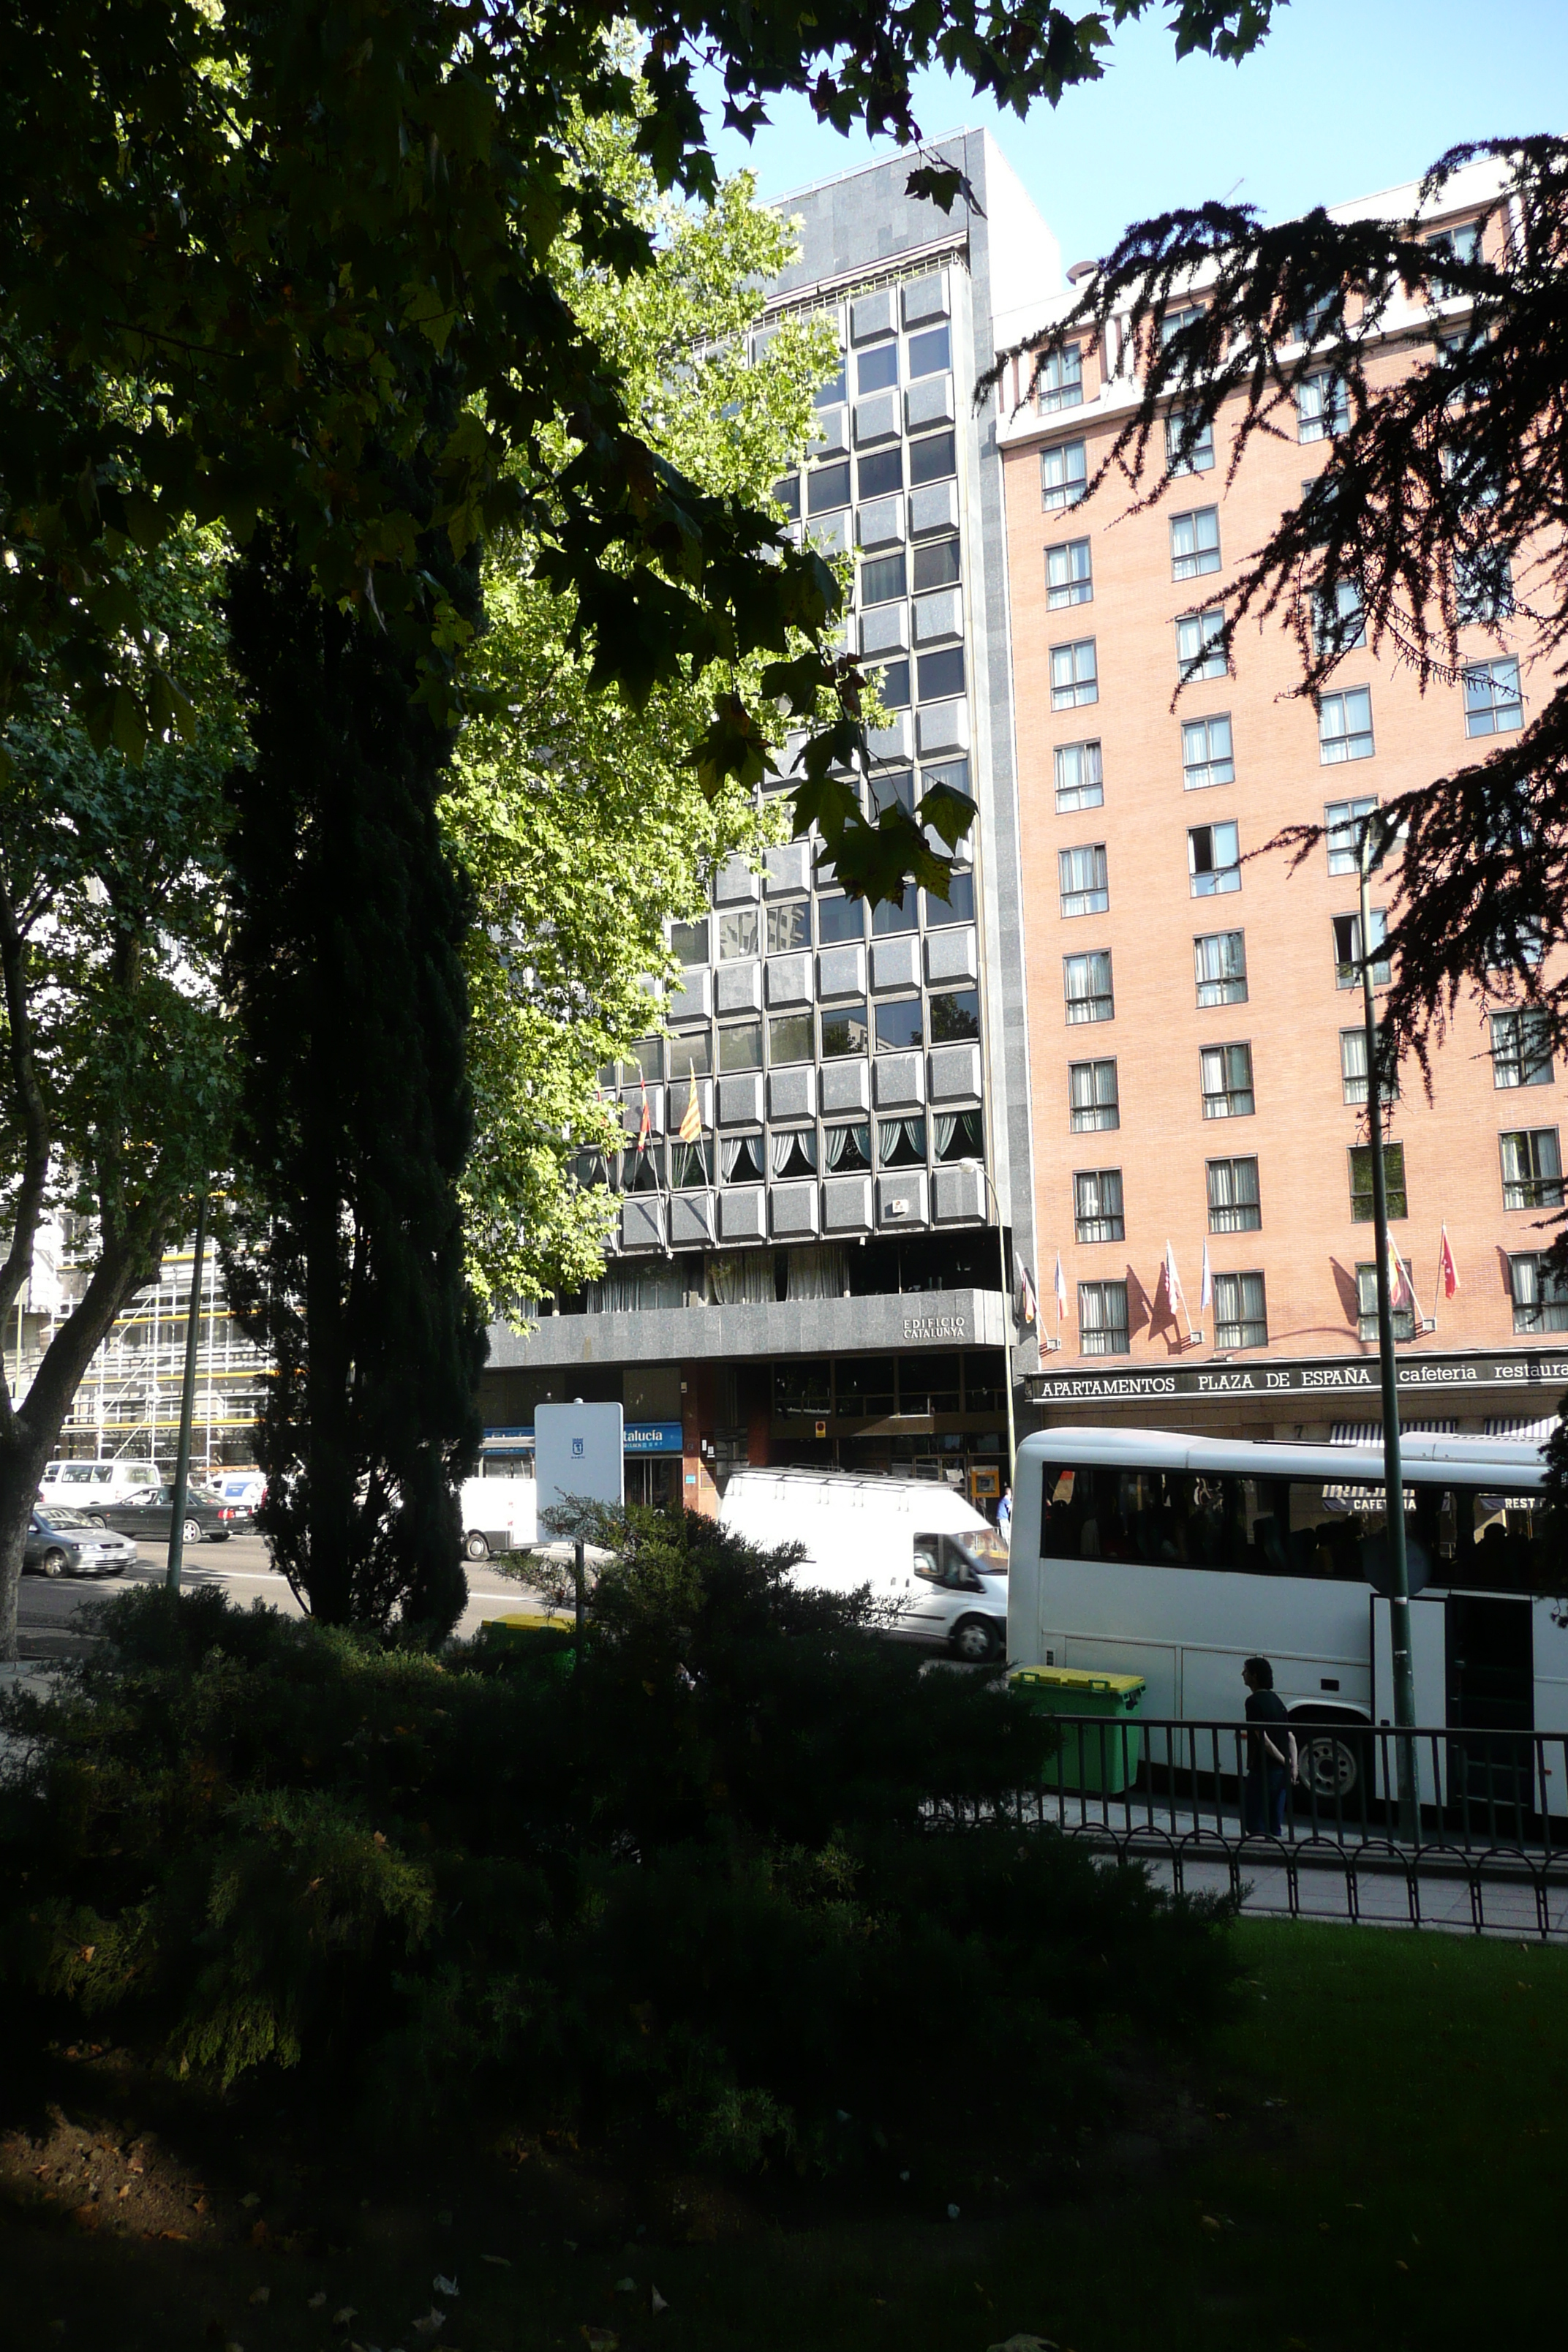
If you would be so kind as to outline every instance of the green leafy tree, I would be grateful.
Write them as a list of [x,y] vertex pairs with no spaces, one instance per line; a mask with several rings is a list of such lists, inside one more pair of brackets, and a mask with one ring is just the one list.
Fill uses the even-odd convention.
[[[485,573],[486,627],[470,671],[489,695],[459,743],[443,814],[450,844],[476,888],[479,912],[465,950],[473,1009],[469,1053],[477,1110],[475,1150],[463,1182],[471,1276],[491,1307],[510,1306],[597,1274],[611,1195],[574,1181],[571,1159],[584,1148],[617,1149],[619,1121],[598,1098],[599,1074],[656,1020],[645,981],[669,967],[663,923],[702,911],[706,875],[725,853],[780,836],[780,812],[731,783],[711,798],[700,789],[691,754],[708,719],[708,697],[695,681],[662,683],[638,707],[616,685],[597,687],[572,644],[576,603],[539,578],[537,541],[519,532],[498,540]],[[806,444],[814,391],[837,359],[826,331],[795,321],[780,329],[757,365],[747,363],[745,334],[755,320],[758,286],[776,278],[792,251],[787,229],[755,203],[749,176],[729,181],[701,211],[660,200],[626,125],[594,141],[595,163],[656,230],[657,267],[629,282],[590,269],[568,236],[558,248],[556,270],[620,371],[638,431],[701,488],[761,501]],[[740,690],[755,699],[760,657],[733,666]]]
[[137,764],[111,747],[95,749],[74,713],[36,685],[20,696],[0,745],[0,1329],[26,1288],[41,1222],[65,1214],[85,1277],[80,1297],[60,1321],[24,1397],[12,1394],[0,1349],[0,1655],[15,1655],[17,1589],[27,1523],[38,1483],[85,1370],[130,1293],[153,1276],[166,1242],[183,1231],[195,1194],[224,1163],[232,1107],[226,1020],[216,982],[223,902],[224,774],[240,742],[216,606],[221,552],[213,541],[182,534],[132,567],[134,592],[150,630],[164,644],[173,684],[198,715],[188,736],[151,741]]

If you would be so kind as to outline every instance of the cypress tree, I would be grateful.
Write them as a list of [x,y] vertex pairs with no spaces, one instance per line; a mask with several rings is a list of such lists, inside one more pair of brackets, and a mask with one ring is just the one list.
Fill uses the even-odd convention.
[[[419,702],[416,658],[387,627],[321,600],[284,534],[262,529],[234,566],[228,600],[232,656],[242,682],[254,756],[231,777],[234,919],[227,966],[244,1038],[240,1154],[244,1203],[226,1255],[236,1308],[272,1351],[275,1366],[257,1442],[268,1488],[259,1518],[280,1567],[313,1614],[330,1622],[367,1622],[407,1639],[437,1638],[452,1628],[467,1599],[455,1484],[472,1465],[478,1448],[477,1377],[484,1357],[483,1324],[465,1280],[458,1183],[472,1138],[461,942],[471,908],[468,886],[444,852],[436,811],[452,741]],[[459,614],[478,617],[476,576],[438,548],[428,551],[432,572]]]

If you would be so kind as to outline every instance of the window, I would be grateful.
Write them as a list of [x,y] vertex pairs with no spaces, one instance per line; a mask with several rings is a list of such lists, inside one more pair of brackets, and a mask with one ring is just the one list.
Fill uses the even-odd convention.
[[815,1129],[773,1132],[771,1140],[771,1170],[774,1180],[785,1181],[813,1176],[816,1171],[816,1140]]
[[1458,291],[1450,275],[1440,265],[1445,261],[1457,261],[1463,265],[1474,264],[1480,259],[1481,223],[1472,220],[1434,232],[1422,240],[1434,259],[1430,278],[1431,291],[1436,298],[1442,299]]
[[807,512],[812,517],[847,508],[850,502],[850,471],[848,460],[818,467],[807,476]]
[[772,1017],[769,1022],[769,1063],[773,1067],[814,1060],[813,1018],[809,1013],[793,1013]]
[[1160,339],[1162,346],[1168,345],[1175,336],[1193,327],[1205,314],[1202,304],[1186,304],[1163,312],[1160,322]]
[[1297,390],[1299,440],[1304,444],[1332,436],[1344,430],[1349,423],[1348,392],[1343,380],[1330,371],[1319,371],[1302,380]]
[[704,1188],[709,1183],[707,1146],[700,1140],[689,1143],[675,1141],[670,1146],[670,1188],[676,1191]]
[[863,1002],[823,1011],[821,1017],[821,1052],[824,1060],[864,1054],[868,1051],[868,1033],[867,1011]]
[[984,1118],[979,1108],[955,1113],[937,1114],[934,1124],[934,1157],[938,1162],[951,1163],[984,1158]]
[[1193,896],[1208,896],[1238,890],[1240,886],[1238,828],[1233,821],[1188,829],[1190,888]]
[[909,708],[910,698],[910,666],[906,658],[868,673],[869,680],[884,708],[891,712]]
[[820,897],[817,901],[817,926],[819,945],[825,946],[848,941],[861,941],[865,934],[865,901],[837,894]]
[[1078,1297],[1080,1353],[1085,1356],[1120,1355],[1130,1352],[1127,1285],[1125,1280],[1078,1284]]
[[917,593],[957,583],[961,577],[961,541],[956,533],[920,542],[913,551],[913,588]]
[[921,1004],[919,996],[879,1003],[875,1011],[877,1050],[882,1052],[909,1050],[921,1047],[924,1041]]
[[1107,911],[1109,902],[1107,857],[1105,845],[1093,845],[1059,851],[1058,861],[1061,914],[1066,919]]
[[699,1031],[676,1034],[668,1042],[668,1064],[669,1078],[672,1084],[709,1075],[712,1069],[711,1034],[705,1028]]
[[684,968],[706,964],[709,953],[709,924],[706,918],[697,921],[672,924],[670,946],[677,961]]
[[1480,664],[1467,665],[1462,672],[1467,736],[1479,736],[1519,730],[1523,726],[1519,662],[1513,658],[1502,658]]
[[1103,802],[1101,747],[1098,740],[1056,746],[1054,755],[1056,812],[1063,814],[1101,805]]
[[1224,613],[1216,609],[1184,616],[1176,623],[1179,669],[1183,684],[1195,679],[1226,677],[1228,667]]
[[757,957],[759,952],[760,911],[753,904],[723,912],[718,918],[721,961]]
[[1331,875],[1359,873],[1359,856],[1364,821],[1379,806],[1375,795],[1327,804],[1324,814],[1328,851],[1328,869]]
[[1342,289],[1334,289],[1310,302],[1296,327],[1296,339],[1305,344],[1310,344],[1329,331],[1337,331],[1342,321],[1343,294]]
[[1258,1230],[1261,1224],[1258,1160],[1254,1158],[1212,1160],[1205,1163],[1209,1232],[1215,1234]]
[[1048,512],[1070,508],[1086,495],[1087,484],[1086,444],[1082,439],[1058,444],[1041,452],[1042,506]]
[[662,1146],[651,1142],[638,1149],[628,1144],[622,1156],[622,1189],[629,1192],[658,1192],[660,1188],[662,1165],[664,1155]]
[[1321,764],[1333,764],[1373,756],[1374,751],[1370,689],[1362,688],[1322,695],[1318,701]]
[[978,992],[973,990],[958,990],[931,995],[930,1000],[931,1040],[933,1045],[979,1038],[980,1033]]
[[1073,1178],[1075,1237],[1080,1244],[1120,1241],[1125,1238],[1121,1174],[1120,1169],[1077,1172]]
[[1120,1124],[1117,1066],[1114,1058],[1069,1064],[1069,1125],[1072,1132],[1117,1130]]
[[1543,1012],[1530,1008],[1491,1013],[1490,1017],[1490,1043],[1495,1087],[1500,1089],[1554,1084],[1553,1055],[1549,1024]]
[[895,445],[871,452],[857,460],[858,495],[862,503],[900,491],[903,485],[902,446]]
[[1208,507],[1172,517],[1170,524],[1170,536],[1173,580],[1178,582],[1219,570],[1221,559],[1217,507]]
[[903,598],[907,592],[907,562],[905,553],[901,551],[895,554],[862,562],[859,573],[859,600],[862,609]]
[[[1362,985],[1362,952],[1359,914],[1334,916],[1332,925],[1337,988],[1346,988]],[[1387,986],[1391,980],[1391,964],[1387,957],[1376,954],[1386,937],[1386,910],[1375,908],[1371,910],[1372,977],[1374,987]]]
[[763,1066],[762,1038],[762,1024],[759,1018],[721,1027],[719,1031],[720,1068],[721,1072],[758,1070]]
[[945,322],[939,326],[910,336],[908,344],[908,377],[910,382],[947,371],[951,364],[951,335],[949,324]]
[[768,906],[765,911],[766,950],[769,956],[808,950],[811,944],[810,901],[803,899]]
[[1200,1074],[1203,1114],[1205,1118],[1253,1116],[1255,1105],[1249,1043],[1237,1043],[1203,1049],[1200,1055]]
[[1244,931],[1231,930],[1194,938],[1194,966],[1197,1007],[1201,1009],[1229,1003],[1247,1003],[1248,995]]
[[1237,1274],[1216,1274],[1214,1278],[1216,1347],[1230,1350],[1266,1346],[1268,1342],[1264,1275],[1259,1271]]
[[1500,1137],[1505,1210],[1559,1208],[1563,1205],[1563,1189],[1558,1130],[1552,1128],[1535,1130],[1507,1132]]
[[759,1132],[723,1139],[721,1146],[720,1158],[722,1179],[727,1183],[762,1182],[763,1175],[763,1139]]
[[870,1165],[869,1121],[858,1120],[848,1124],[825,1128],[823,1133],[823,1158],[825,1173],[847,1174],[868,1171]]
[[911,1116],[898,1119],[879,1121],[878,1150],[881,1167],[923,1166],[926,1159],[925,1118],[921,1116]]
[[[872,935],[878,938],[894,936],[918,929],[918,901],[913,884],[906,884],[899,898],[881,900],[872,908]],[[900,797],[903,805],[910,806],[910,802]]]
[[800,516],[800,479],[798,474],[791,474],[773,485],[772,496],[791,520],[798,520]]
[[[881,771],[873,775],[870,781],[870,794],[873,814],[878,815],[889,809],[900,808],[911,814],[915,803],[914,772],[907,770]],[[873,929],[880,929],[881,907],[873,915]]]
[[[1373,1174],[1371,1147],[1356,1146],[1350,1150],[1351,1177],[1351,1213],[1352,1222],[1372,1222],[1373,1217]],[[1403,1144],[1389,1143],[1383,1146],[1384,1181],[1389,1220],[1405,1220],[1408,1213]]]
[[1068,1024],[1105,1021],[1114,1018],[1111,957],[1110,951],[1099,951],[1064,958],[1066,1015]]
[[1172,410],[1164,420],[1167,471],[1174,478],[1212,469],[1215,464],[1213,421],[1202,421],[1196,412]]
[[910,481],[912,487],[954,477],[956,473],[956,446],[954,431],[949,430],[910,443]]
[[813,395],[813,407],[819,410],[844,404],[847,396],[847,373],[845,357],[840,353],[836,372],[820,385]]
[[1082,365],[1082,346],[1072,344],[1049,353],[1042,363],[1037,383],[1037,398],[1039,414],[1052,414],[1080,404],[1083,399]]
[[1093,601],[1090,549],[1089,539],[1081,539],[1046,549],[1046,567],[1047,585],[1047,608],[1053,610]]
[[857,393],[861,397],[896,385],[899,381],[899,347],[896,340],[861,351],[857,359]]
[[[1368,1072],[1364,1025],[1340,1031],[1340,1051],[1342,1099],[1346,1105],[1356,1107],[1365,1106],[1368,1100]],[[1397,1075],[1380,1068],[1380,1101],[1385,1104],[1397,1101],[1399,1095]]]
[[1549,1271],[1542,1253],[1510,1257],[1513,1312],[1513,1328],[1516,1333],[1568,1329],[1568,1277]]
[[1064,709],[1098,702],[1098,683],[1096,641],[1092,638],[1051,647],[1049,656],[1051,686],[1052,709]]
[[1184,789],[1193,790],[1233,782],[1235,779],[1231,723],[1227,713],[1183,722],[1182,740]]
[[1342,581],[1315,590],[1312,598],[1312,628],[1318,652],[1336,656],[1366,646],[1364,608],[1360,590],[1353,583]]
[[917,700],[921,703],[958,697],[964,693],[965,680],[964,649],[961,645],[920,656],[917,662]]
[[925,901],[925,919],[928,929],[950,927],[973,922],[975,908],[973,874],[969,870],[959,870],[951,876],[947,898],[942,898],[928,889]]
[[[1358,1335],[1362,1340],[1375,1343],[1379,1337],[1377,1312],[1377,1271],[1375,1263],[1356,1265],[1358,1319]],[[1414,1307],[1407,1302],[1391,1308],[1392,1335],[1395,1341],[1412,1339],[1415,1336]]]
[[1491,625],[1512,614],[1514,608],[1510,562],[1506,552],[1489,545],[1456,551],[1453,568],[1456,616],[1461,625]]

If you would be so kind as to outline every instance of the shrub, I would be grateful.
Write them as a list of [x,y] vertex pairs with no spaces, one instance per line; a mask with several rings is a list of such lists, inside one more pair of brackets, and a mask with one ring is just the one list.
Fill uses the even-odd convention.
[[[411,2118],[454,2106],[665,2134],[704,2158],[743,2167],[773,2156],[828,2169],[1028,2111],[1036,2125],[1070,2106],[1097,2032],[1111,2017],[1190,2031],[1214,2013],[1228,1975],[1217,1907],[1166,1899],[1136,1869],[1105,1869],[1057,1835],[1006,1825],[1007,1799],[1044,1760],[1049,1728],[973,1676],[937,1671],[868,1630],[864,1604],[795,1590],[784,1555],[758,1555],[706,1519],[629,1515],[593,1595],[589,1642],[573,1674],[488,1640],[434,1659],[197,1592],[140,1589],[103,1607],[100,1646],[49,1700],[21,1695],[8,1707],[31,1752],[0,1793],[0,1980],[33,2021],[107,2019],[219,2083],[288,2066]],[[942,1801],[958,1795],[992,1814],[992,1826],[944,1831]]]

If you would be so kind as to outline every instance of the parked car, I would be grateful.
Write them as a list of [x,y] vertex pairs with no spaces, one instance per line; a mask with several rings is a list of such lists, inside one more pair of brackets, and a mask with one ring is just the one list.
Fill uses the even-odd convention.
[[68,1510],[52,1508],[46,1512],[36,1508],[31,1517],[24,1548],[24,1572],[51,1577],[115,1577],[135,1563],[138,1556],[135,1542]]
[[[167,1542],[173,1529],[175,1502],[171,1486],[161,1485],[138,1496],[100,1505],[96,1502],[82,1515],[93,1523],[151,1542]],[[204,1538],[222,1541],[248,1525],[254,1514],[245,1507],[215,1501],[187,1486],[184,1521],[185,1543],[194,1544]]]

